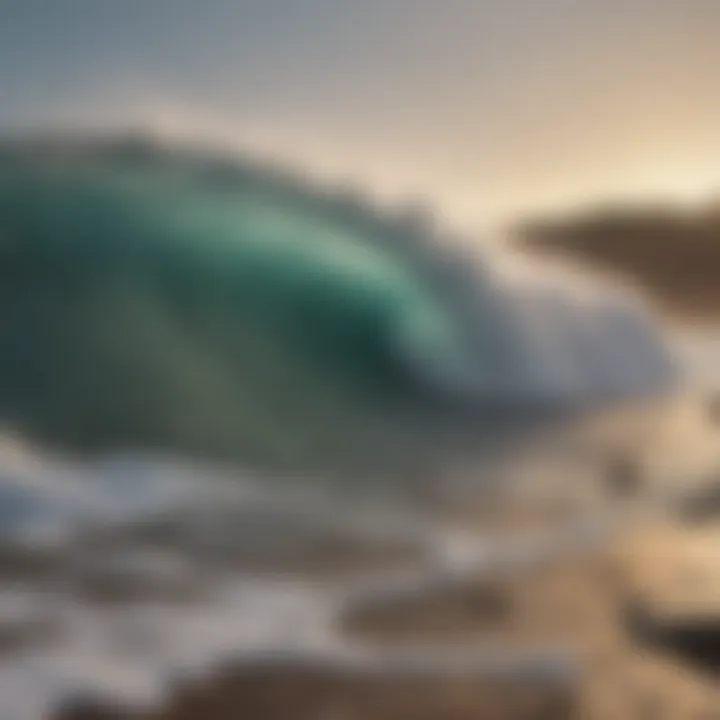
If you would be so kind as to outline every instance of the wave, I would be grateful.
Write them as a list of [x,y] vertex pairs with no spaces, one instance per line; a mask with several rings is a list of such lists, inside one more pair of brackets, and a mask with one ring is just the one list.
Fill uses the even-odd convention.
[[352,456],[358,461],[392,454],[406,442],[416,449],[418,433],[440,445],[438,426],[449,427],[453,443],[461,434],[448,418],[496,420],[503,411],[574,407],[621,396],[651,394],[668,388],[675,376],[672,358],[654,324],[634,301],[606,293],[590,301],[554,284],[510,284],[487,262],[476,262],[446,245],[423,213],[379,212],[360,196],[344,191],[329,191],[274,168],[212,152],[129,140],[7,143],[0,150],[0,416],[8,425],[44,440],[82,448],[155,447],[293,465]]

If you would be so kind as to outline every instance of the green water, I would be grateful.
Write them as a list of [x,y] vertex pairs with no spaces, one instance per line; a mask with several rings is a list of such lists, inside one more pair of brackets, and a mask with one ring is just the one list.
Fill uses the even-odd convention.
[[43,439],[86,448],[145,446],[266,460],[292,465],[364,450],[360,438],[383,435],[382,423],[424,412],[424,389],[400,357],[398,340],[434,358],[460,359],[459,329],[416,265],[406,259],[381,223],[359,221],[363,213],[339,213],[319,196],[293,194],[280,187],[239,177],[231,182],[213,182],[191,162],[169,162],[167,157],[127,163],[113,157],[67,158],[51,162],[38,155],[26,159],[21,152],[0,160],[0,411],[6,422]]

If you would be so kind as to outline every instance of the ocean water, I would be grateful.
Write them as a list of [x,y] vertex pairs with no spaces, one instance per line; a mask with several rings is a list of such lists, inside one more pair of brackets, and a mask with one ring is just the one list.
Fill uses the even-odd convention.
[[[538,265],[519,273],[511,255],[469,253],[452,244],[425,214],[376,207],[365,198],[241,159],[188,149],[125,141],[41,142],[6,143],[0,150],[0,411],[5,428],[0,459],[0,717],[39,718],[64,696],[89,691],[149,702],[178,677],[209,671],[222,658],[282,652],[356,661],[395,662],[341,638],[332,620],[349,603],[386,600],[505,562],[526,562],[603,538],[622,509],[608,506],[598,489],[606,461],[615,450],[646,452],[659,486],[704,473],[717,459],[695,394],[709,386],[710,350],[694,339],[666,330],[632,291],[570,273],[553,273]],[[512,496],[570,503],[565,522],[502,544],[481,526],[455,522],[453,512]],[[518,667],[553,668],[559,654],[551,647],[538,661],[518,658]],[[319,561],[335,568],[320,581],[306,567]],[[400,566],[388,568],[377,557],[397,553]]]
[[401,462],[397,448],[419,452],[430,433],[437,453],[447,442],[457,454],[459,437],[473,424],[497,424],[499,416],[555,413],[631,395],[648,397],[669,387],[674,379],[673,358],[660,333],[637,300],[619,292],[583,295],[561,283],[526,282],[518,289],[493,270],[492,264],[450,245],[431,223],[376,209],[360,197],[315,187],[308,181],[241,161],[180,148],[117,142],[7,144],[0,154],[0,345],[0,411],[7,426],[42,442],[85,450],[109,451],[130,447],[236,459],[272,467],[344,470],[371,457]]

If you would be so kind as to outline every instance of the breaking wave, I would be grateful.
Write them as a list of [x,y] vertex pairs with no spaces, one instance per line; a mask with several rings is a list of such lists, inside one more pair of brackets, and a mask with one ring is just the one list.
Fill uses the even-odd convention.
[[357,461],[391,455],[406,442],[417,448],[418,433],[430,433],[439,448],[442,426],[454,443],[478,417],[491,424],[506,411],[524,413],[590,405],[619,397],[649,395],[666,390],[675,379],[672,359],[653,322],[634,299],[609,291],[584,296],[566,282],[512,282],[489,261],[475,261],[447,245],[423,212],[404,213],[376,210],[358,194],[324,189],[270,167],[213,153],[133,141],[73,142],[7,143],[0,151],[0,414],[8,425],[46,441],[84,448],[152,447],[292,465],[332,461],[351,454]]

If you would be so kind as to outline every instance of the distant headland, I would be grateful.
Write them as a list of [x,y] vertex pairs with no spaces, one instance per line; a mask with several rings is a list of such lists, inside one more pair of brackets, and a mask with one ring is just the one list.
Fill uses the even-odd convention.
[[640,285],[663,310],[674,316],[707,321],[720,319],[720,200],[697,208],[690,209],[663,204],[638,206],[603,207],[562,217],[526,221],[513,229],[513,237],[520,246],[527,250],[564,256],[600,270],[616,274]]

